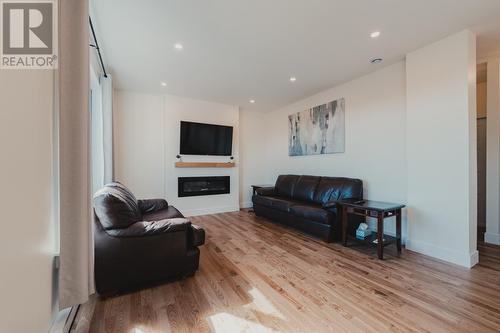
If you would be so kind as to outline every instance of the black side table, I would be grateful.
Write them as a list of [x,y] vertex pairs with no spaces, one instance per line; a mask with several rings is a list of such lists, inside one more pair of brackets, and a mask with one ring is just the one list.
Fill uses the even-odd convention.
[[261,188],[272,187],[274,187],[274,185],[251,185],[251,186],[253,190],[253,195],[256,195],[256,191]]
[[338,202],[342,209],[342,237],[343,245],[347,247],[347,218],[348,214],[353,214],[366,217],[372,217],[377,218],[377,251],[379,259],[383,259],[383,250],[384,246],[383,237],[384,233],[383,226],[383,222],[385,218],[396,216],[396,242],[398,254],[401,252],[401,211],[406,205],[368,200],[342,200]]

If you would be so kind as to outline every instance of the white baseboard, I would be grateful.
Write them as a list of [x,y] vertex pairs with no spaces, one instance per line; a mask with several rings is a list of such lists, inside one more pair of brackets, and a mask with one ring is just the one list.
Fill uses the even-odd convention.
[[253,203],[250,201],[248,202],[240,202],[240,208],[251,208],[253,207]]
[[500,245],[500,234],[486,232],[484,235],[484,239],[485,243],[493,244],[496,245]]
[[424,242],[407,239],[406,242],[406,249],[423,254],[432,257],[455,264],[468,268],[470,268],[477,264],[479,260],[479,255],[477,249],[472,253],[464,253],[451,250],[443,248]]
[[470,253],[469,260],[469,267],[471,268],[477,264],[479,263],[479,253],[476,249],[471,255]]
[[206,208],[187,210],[183,210],[183,215],[188,216],[186,217],[193,216],[206,215],[213,214],[229,212],[239,211],[240,207],[236,206],[226,206],[224,207],[216,207]]

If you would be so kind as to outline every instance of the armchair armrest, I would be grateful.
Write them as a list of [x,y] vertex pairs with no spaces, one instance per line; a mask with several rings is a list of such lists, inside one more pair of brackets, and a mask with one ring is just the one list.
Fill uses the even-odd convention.
[[119,229],[114,229],[106,230],[107,234],[113,237],[144,237],[162,234],[173,233],[181,231],[185,232],[189,230],[191,224],[189,220],[184,218],[174,218],[170,219],[165,219],[157,221],[140,221],[133,224],[127,228]]
[[138,200],[138,205],[141,212],[142,213],[148,213],[163,209],[168,208],[168,203],[166,200],[162,199],[144,199],[142,200]]
[[275,187],[261,187],[263,188],[258,188],[256,191],[257,195],[264,196],[271,196],[275,194]]
[[203,245],[205,242],[205,233],[204,229],[199,226],[191,224],[191,229],[189,233],[189,245],[195,247]]

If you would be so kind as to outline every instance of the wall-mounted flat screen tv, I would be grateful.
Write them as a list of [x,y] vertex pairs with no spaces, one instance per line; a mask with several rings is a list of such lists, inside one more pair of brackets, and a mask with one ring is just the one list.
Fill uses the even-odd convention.
[[232,156],[232,149],[233,127],[219,125],[181,121],[180,130],[180,155],[204,155],[227,156]]

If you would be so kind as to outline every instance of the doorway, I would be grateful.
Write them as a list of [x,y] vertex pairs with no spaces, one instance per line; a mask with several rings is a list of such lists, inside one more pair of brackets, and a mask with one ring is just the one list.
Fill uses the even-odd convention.
[[482,63],[477,65],[477,178],[477,212],[478,234],[479,238],[482,239],[486,228],[486,165],[487,161],[486,157],[487,147],[486,143],[487,133],[487,69],[487,63]]

